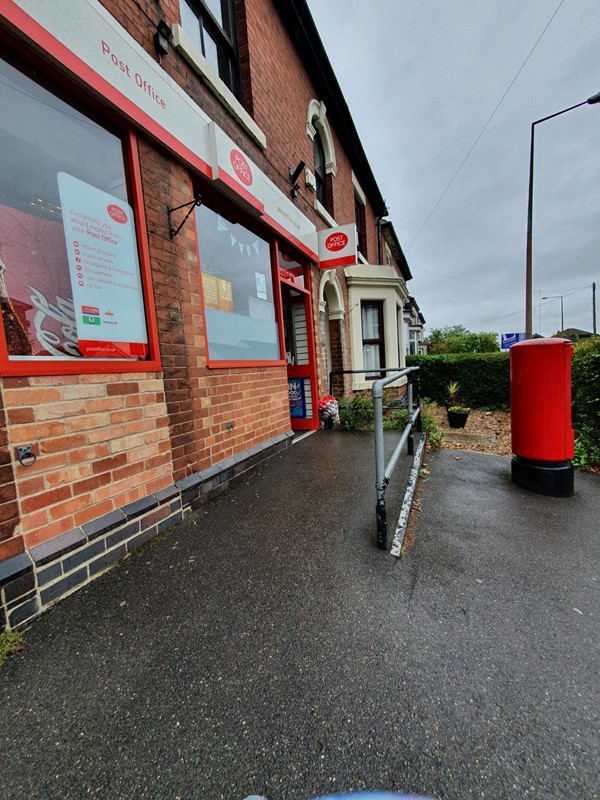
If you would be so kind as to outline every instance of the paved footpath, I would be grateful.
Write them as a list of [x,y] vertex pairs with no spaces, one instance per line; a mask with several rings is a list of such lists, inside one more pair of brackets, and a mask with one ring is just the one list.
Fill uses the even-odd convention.
[[[447,451],[430,456],[416,543],[405,560],[399,562],[375,548],[372,435],[322,432],[305,439],[272,460],[249,479],[36,621],[25,635],[25,648],[0,669],[0,798],[4,800],[88,798],[107,800],[239,800],[253,792],[277,800],[300,800],[335,790],[388,789],[454,799],[600,798],[598,651],[599,634],[600,478],[577,474],[575,498],[545,498],[522,491],[509,482],[510,459]],[[392,521],[402,498],[393,483],[389,489]]]

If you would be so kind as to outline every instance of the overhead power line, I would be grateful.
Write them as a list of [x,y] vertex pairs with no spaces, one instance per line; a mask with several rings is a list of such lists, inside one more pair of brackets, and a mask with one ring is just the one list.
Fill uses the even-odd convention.
[[556,9],[549,19],[535,43],[531,49],[488,119],[484,125],[457,169],[413,239],[408,246],[407,251],[408,253],[433,215],[460,172],[494,117],[520,74],[563,4],[565,0],[561,0]]
[[512,287],[504,287],[492,285],[458,277],[421,268],[411,266],[411,271],[417,272],[421,272],[468,284],[471,285],[503,291],[509,292],[513,294],[521,292]]

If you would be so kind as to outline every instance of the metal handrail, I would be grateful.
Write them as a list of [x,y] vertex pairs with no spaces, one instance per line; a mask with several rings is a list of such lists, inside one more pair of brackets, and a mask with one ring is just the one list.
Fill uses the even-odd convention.
[[[422,422],[418,384],[416,398],[414,396],[413,379],[409,377],[407,391],[408,420],[392,455],[386,466],[384,460],[383,421],[383,388],[401,378],[418,372],[420,367],[415,366],[399,369],[395,367],[366,370],[334,370],[329,373],[329,393],[333,395],[332,380],[335,375],[352,374],[362,374],[366,376],[369,372],[391,372],[392,374],[374,381],[371,390],[374,407],[374,413],[377,501],[376,506],[377,538],[378,548],[387,550],[387,515],[385,501],[385,493],[404,444],[407,444],[407,455],[414,455],[414,444],[413,429],[422,430]],[[415,398],[417,407],[413,409]]]
[[[398,371],[398,366],[386,368],[384,367],[374,369],[352,370],[342,369],[329,371],[329,394],[333,395],[333,389],[332,385],[334,376],[349,374],[361,374],[365,375],[365,380],[367,380],[366,376],[370,373],[386,373],[394,371]],[[416,367],[409,369],[417,369]]]
[[420,411],[420,403],[417,401],[417,408],[413,410],[413,383],[410,378],[407,387],[408,411],[408,420],[392,455],[386,466],[384,458],[383,413],[383,388],[389,384],[409,374],[418,372],[419,367],[407,367],[373,383],[371,391],[374,407],[375,447],[376,469],[376,483],[377,501],[376,505],[377,543],[379,548],[387,550],[387,515],[385,501],[385,493],[403,446],[407,442],[407,455],[414,455],[414,439],[412,432],[415,425],[419,428],[421,422]]

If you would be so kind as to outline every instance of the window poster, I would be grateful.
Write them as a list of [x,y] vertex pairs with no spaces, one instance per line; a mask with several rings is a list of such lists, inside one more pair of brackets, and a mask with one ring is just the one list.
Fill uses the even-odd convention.
[[293,418],[300,418],[305,419],[307,416],[304,383],[304,378],[290,378],[288,381],[288,386],[290,410],[290,416]]
[[29,213],[0,203],[0,303],[9,359],[20,360],[51,357],[61,359],[80,358],[66,257],[63,230],[60,221],[49,218],[52,212],[58,216],[59,207],[50,207],[46,213]]
[[256,294],[257,298],[264,300],[268,300],[266,279],[266,275],[255,271],[256,290]]
[[230,313],[234,311],[232,283],[231,282],[214,276],[208,273],[202,273],[202,281],[205,307]]
[[219,309],[219,299],[217,278],[207,273],[202,273],[202,283],[204,299],[205,308]]
[[219,304],[218,306],[221,311],[232,312],[234,311],[233,297],[232,282],[224,279],[216,279],[217,281],[218,298]]
[[142,289],[136,242],[133,210],[126,202],[107,193],[64,172],[59,172],[58,181],[79,351],[86,357],[143,357],[149,352]]

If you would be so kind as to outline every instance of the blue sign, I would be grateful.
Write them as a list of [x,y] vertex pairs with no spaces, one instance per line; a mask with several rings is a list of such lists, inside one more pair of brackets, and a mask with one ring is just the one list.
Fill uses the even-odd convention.
[[288,381],[288,386],[290,409],[290,416],[293,418],[300,418],[305,419],[307,415],[306,412],[306,405],[304,383],[304,378],[290,378]]
[[518,333],[506,333],[501,334],[501,350],[507,350],[514,344],[521,341],[525,340],[525,332],[520,332]]

